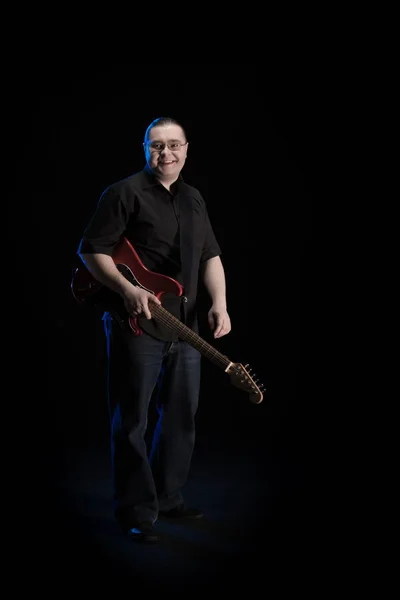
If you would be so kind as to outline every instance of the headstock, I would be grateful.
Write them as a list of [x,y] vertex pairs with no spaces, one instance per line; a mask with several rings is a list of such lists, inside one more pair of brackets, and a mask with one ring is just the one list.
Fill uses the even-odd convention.
[[252,370],[247,363],[244,367],[241,363],[232,363],[227,371],[233,385],[249,394],[249,398],[252,403],[259,404],[262,402],[265,389],[263,385],[259,383],[252,373]]

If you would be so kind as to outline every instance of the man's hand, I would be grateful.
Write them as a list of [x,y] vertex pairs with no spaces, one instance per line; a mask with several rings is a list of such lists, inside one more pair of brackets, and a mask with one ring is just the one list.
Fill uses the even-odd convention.
[[212,307],[211,308],[208,313],[208,323],[213,333],[214,338],[219,338],[227,334],[231,331],[231,323],[230,318],[227,311],[223,309],[216,309]]
[[153,294],[137,286],[132,285],[131,287],[124,291],[123,297],[125,308],[130,315],[135,317],[142,316],[146,317],[147,319],[151,319],[152,317],[149,305],[150,303],[162,305],[161,304],[160,300]]

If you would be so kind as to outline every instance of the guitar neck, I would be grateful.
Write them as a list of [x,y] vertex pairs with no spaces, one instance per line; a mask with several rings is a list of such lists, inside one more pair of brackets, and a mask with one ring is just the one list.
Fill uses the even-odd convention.
[[182,339],[187,342],[200,352],[204,356],[221,368],[227,371],[232,363],[227,357],[219,352],[211,345],[203,339],[163,307],[157,304],[151,304],[151,314],[157,321],[166,326],[175,333]]

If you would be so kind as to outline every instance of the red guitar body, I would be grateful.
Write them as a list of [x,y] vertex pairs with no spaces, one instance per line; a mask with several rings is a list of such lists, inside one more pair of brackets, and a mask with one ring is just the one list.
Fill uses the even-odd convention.
[[[115,248],[112,258],[120,271],[130,282],[151,292],[161,300],[162,296],[168,292],[180,297],[184,291],[180,283],[170,277],[147,270],[131,243],[124,237]],[[71,290],[74,297],[79,303],[97,304],[104,305],[105,310],[111,310],[118,303],[119,299],[116,294],[108,292],[103,285],[93,277],[86,267],[83,265],[75,270],[71,284]],[[143,331],[137,326],[137,317],[129,317],[129,324],[134,334],[141,335]],[[104,303],[105,295],[107,299]]]
[[[250,401],[258,405],[263,399],[264,386],[257,383],[251,374],[251,369],[239,363],[234,363],[169,312],[161,305],[151,303],[151,316],[175,332],[181,339],[186,341],[227,373],[235,386],[249,393]],[[183,288],[180,283],[170,277],[148,270],[143,264],[137,253],[131,244],[126,238],[122,238],[116,247],[112,257],[119,271],[133,284],[141,287],[152,293],[160,299],[166,293],[171,293],[179,297],[183,295]],[[120,321],[127,320],[135,336],[143,333],[137,323],[137,318],[128,315],[121,297],[107,288],[93,277],[83,264],[74,272],[71,284],[71,290],[75,299],[80,303],[96,304],[102,308],[114,314]]]

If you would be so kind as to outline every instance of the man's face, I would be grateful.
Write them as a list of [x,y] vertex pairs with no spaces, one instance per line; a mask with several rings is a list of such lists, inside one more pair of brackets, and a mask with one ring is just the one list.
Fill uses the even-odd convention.
[[178,125],[170,124],[172,125],[156,126],[150,130],[148,140],[144,145],[146,161],[149,166],[160,179],[171,180],[176,179],[179,175],[185,163],[187,154],[187,149],[188,145],[185,138],[183,130]]

